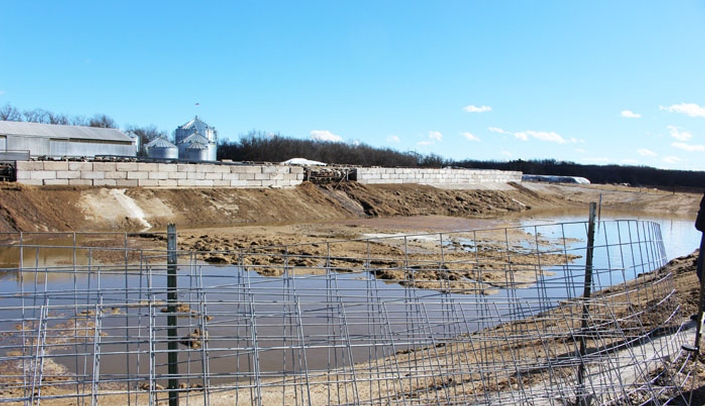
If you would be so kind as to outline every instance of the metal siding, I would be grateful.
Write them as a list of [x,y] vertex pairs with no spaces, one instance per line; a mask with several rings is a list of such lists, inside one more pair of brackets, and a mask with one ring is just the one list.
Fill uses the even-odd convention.
[[178,159],[179,155],[179,150],[175,147],[169,147],[165,148],[157,147],[153,147],[148,150],[148,155],[150,158],[163,159]]
[[52,140],[52,155],[61,156],[84,157],[93,157],[97,155],[132,156],[136,155],[134,147],[129,145],[110,143],[69,142],[61,140]]
[[38,137],[31,137],[8,135],[7,138],[7,150],[29,150],[31,154],[35,156],[50,155],[50,141],[48,138]]
[[186,149],[186,156],[183,158],[189,161],[207,161],[209,160],[208,151],[207,149]]

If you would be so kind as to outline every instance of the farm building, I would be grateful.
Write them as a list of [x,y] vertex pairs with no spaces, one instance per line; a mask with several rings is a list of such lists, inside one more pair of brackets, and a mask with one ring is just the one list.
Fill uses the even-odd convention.
[[195,118],[175,130],[175,142],[179,150],[179,158],[191,161],[217,161],[217,150],[218,134],[214,127],[208,125],[197,116]]
[[179,158],[179,152],[177,147],[166,139],[162,137],[157,137],[145,145],[144,147],[149,157],[155,159],[165,159],[170,160]]
[[136,156],[136,140],[117,129],[77,126],[56,125],[22,122],[0,121],[0,153],[23,153],[28,157],[49,157],[70,158],[83,157],[92,158],[96,156]]

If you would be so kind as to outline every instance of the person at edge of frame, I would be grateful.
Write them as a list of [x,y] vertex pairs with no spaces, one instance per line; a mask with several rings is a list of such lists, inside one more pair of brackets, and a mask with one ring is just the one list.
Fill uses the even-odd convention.
[[[704,195],[700,202],[699,210],[697,214],[695,224],[695,228],[702,233],[705,233],[705,192]],[[696,273],[701,286],[702,286],[702,263],[701,265],[702,258],[705,253],[699,253],[696,264]],[[697,320],[698,314],[691,315],[691,320]]]

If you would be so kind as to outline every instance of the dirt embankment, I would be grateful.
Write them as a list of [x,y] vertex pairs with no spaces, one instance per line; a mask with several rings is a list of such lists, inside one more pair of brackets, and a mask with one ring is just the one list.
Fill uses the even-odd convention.
[[123,231],[162,230],[169,221],[175,223],[182,229],[303,223],[372,217],[401,217],[423,215],[435,215],[459,218],[489,218],[529,210],[536,211],[557,210],[596,201],[611,209],[690,215],[697,211],[700,195],[621,187],[524,184],[501,190],[450,190],[418,185],[365,185],[352,182],[338,185],[317,186],[309,183],[290,189],[231,189],[225,188],[169,189],[52,188],[5,184],[0,187],[0,232],[25,231]]

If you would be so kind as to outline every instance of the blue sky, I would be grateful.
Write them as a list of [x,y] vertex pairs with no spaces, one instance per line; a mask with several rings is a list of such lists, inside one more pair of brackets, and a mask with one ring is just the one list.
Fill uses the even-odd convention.
[[705,2],[699,0],[425,1],[224,1],[199,3],[178,1],[50,1],[0,0],[0,106],[8,103],[21,110],[40,108],[73,116],[107,114],[120,125],[156,126],[169,132],[197,115],[216,128],[222,138],[235,140],[253,130],[305,139],[322,139],[438,155],[453,159],[503,160],[554,159],[590,164],[642,165],[672,169],[705,170]]

